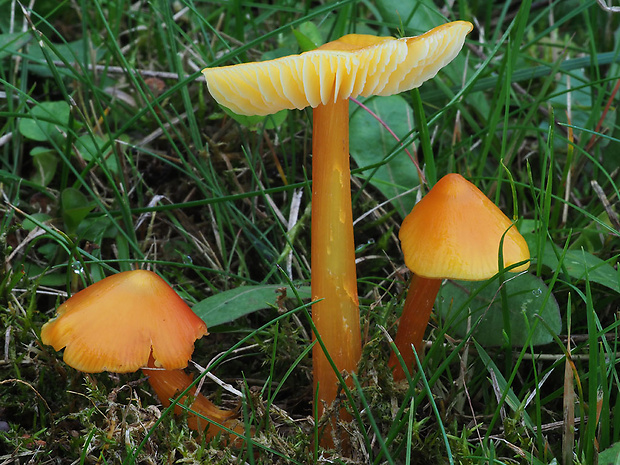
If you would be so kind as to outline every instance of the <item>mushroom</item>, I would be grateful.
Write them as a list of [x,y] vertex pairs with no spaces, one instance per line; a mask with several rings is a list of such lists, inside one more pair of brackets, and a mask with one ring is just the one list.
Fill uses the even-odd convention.
[[[191,378],[180,370],[186,367],[194,348],[194,341],[208,334],[206,325],[189,307],[167,283],[154,272],[143,270],[136,270],[115,274],[97,282],[75,294],[58,307],[56,317],[43,325],[41,332],[41,341],[58,351],[64,349],[63,359],[67,364],[80,371],[90,373],[107,371],[119,373],[134,372],[141,368],[163,404],[170,405],[169,398],[185,390],[191,384]],[[220,409],[203,396],[198,395],[190,406],[193,410],[225,426],[234,428],[243,435],[243,431],[233,419],[235,412]],[[221,430],[212,424],[206,432],[207,438],[213,437]],[[190,426],[195,425],[198,430],[198,422],[190,417]],[[201,430],[208,426],[208,422],[203,422]]]
[[[218,103],[241,115],[268,115],[284,109],[313,107],[313,140],[311,252],[311,281],[313,301],[312,318],[318,334],[338,372],[355,372],[361,353],[361,342],[350,185],[348,100],[357,96],[390,95],[414,88],[431,78],[457,55],[472,27],[470,22],[456,21],[435,28],[420,36],[400,39],[354,34],[348,35],[308,52],[264,62],[254,62],[202,70],[210,93]],[[313,349],[314,386],[318,391],[318,415],[322,415],[325,407],[335,399],[338,389],[337,375],[318,344]]]
[[[474,185],[458,174],[448,174],[442,178],[412,210],[402,223],[399,235],[406,265],[414,274],[411,281],[394,342],[407,367],[411,367],[415,359],[412,347],[419,353],[422,347],[422,340],[435,300],[443,279],[451,279],[477,281],[489,279],[498,273],[500,246],[503,237],[503,268],[529,260],[530,256],[527,244],[510,219]],[[404,372],[394,351],[388,363],[394,370],[394,380],[403,380]],[[529,263],[523,263],[509,271],[518,272],[527,270]]]

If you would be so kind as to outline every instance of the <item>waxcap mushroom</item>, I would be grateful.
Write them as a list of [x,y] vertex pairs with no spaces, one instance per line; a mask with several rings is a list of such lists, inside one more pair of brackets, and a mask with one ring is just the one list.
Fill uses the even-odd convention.
[[[244,64],[203,70],[210,93],[219,103],[235,112],[246,115],[267,115],[283,109],[313,107],[311,261],[312,313],[316,334],[323,342],[313,347],[313,379],[317,403],[316,414],[317,420],[323,415],[325,406],[332,405],[340,388],[336,373],[355,373],[361,354],[361,336],[351,201],[349,150],[349,99],[356,96],[387,95],[417,87],[437,73],[439,69],[453,59],[463,46],[465,37],[472,28],[471,23],[458,21],[434,29],[416,38],[400,39],[362,35],[349,35],[306,53],[265,62]],[[319,440],[324,447],[333,447],[331,428],[325,427]],[[346,422],[351,416],[341,407],[338,414],[339,421]],[[347,436],[341,436],[339,442],[346,449],[349,443]],[[352,387],[352,379],[348,378],[347,383]]]
[[63,358],[67,364],[83,372],[92,373],[106,371],[122,373],[133,372],[147,365],[152,351],[156,366],[168,369],[178,369],[186,367],[194,349],[195,340],[207,334],[206,324],[200,319],[167,283],[154,272],[143,270],[134,270],[111,275],[75,294],[57,309],[57,316],[42,326],[41,339],[44,344],[53,346],[55,350],[65,349]]
[[[504,267],[530,259],[530,255],[526,241],[505,214],[474,185],[458,174],[449,174],[440,179],[437,183],[421,201],[417,203],[402,224],[399,235],[407,267],[416,274],[428,278],[447,278],[461,280],[482,280],[490,278],[498,272],[498,261],[500,241],[505,232],[503,247],[503,261]],[[526,263],[510,271],[517,272],[526,270],[530,264]]]
[[221,67],[202,69],[209,91],[218,103],[241,115],[268,115],[284,109],[314,107],[350,97],[377,95],[387,96],[420,86],[423,82],[435,76],[440,69],[453,60],[463,46],[466,35],[473,29],[472,24],[466,21],[455,21],[437,27],[419,36],[405,38],[379,37],[357,34],[347,35],[311,51],[263,62],[253,62]]

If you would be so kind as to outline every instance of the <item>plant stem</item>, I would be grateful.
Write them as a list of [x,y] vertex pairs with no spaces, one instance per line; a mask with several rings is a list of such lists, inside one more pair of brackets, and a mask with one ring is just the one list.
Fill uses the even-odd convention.
[[[411,347],[413,345],[418,353],[421,353],[423,338],[437,294],[443,280],[426,278],[414,274],[412,278],[404,305],[397,332],[394,342],[408,368],[412,368],[415,363],[415,355]],[[393,368],[394,381],[398,381],[405,378],[404,372],[394,352],[392,353],[388,365]]]
[[[333,103],[318,106],[313,112],[313,171],[311,259],[312,300],[321,300],[312,306],[313,321],[330,357],[339,371],[355,372],[361,353],[361,340],[357,286],[350,186],[348,100],[339,100]],[[318,387],[318,418],[322,416],[325,406],[334,402],[338,389],[337,377],[318,343],[313,349],[314,390]]]

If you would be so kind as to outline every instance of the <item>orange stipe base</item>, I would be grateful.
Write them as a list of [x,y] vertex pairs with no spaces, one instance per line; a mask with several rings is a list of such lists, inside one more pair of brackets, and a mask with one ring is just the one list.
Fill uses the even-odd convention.
[[[188,426],[193,430],[204,432],[206,439],[210,440],[221,434],[225,442],[240,446],[245,433],[244,425],[237,418],[237,412],[219,408],[201,394],[196,395],[196,390],[193,386],[185,397],[180,399],[174,409],[175,415],[181,415],[187,411]],[[173,370],[155,369],[152,358],[151,358],[148,365],[150,369],[143,369],[143,373],[148,377],[148,381],[164,407],[168,407],[171,403],[170,399],[174,399],[192,383],[193,379],[182,370]],[[233,431],[238,434],[230,433],[222,428],[222,426]],[[191,412],[180,406],[179,404],[183,405],[191,410]],[[206,420],[200,416],[208,418],[211,422]]]
[[[415,365],[415,357],[412,347],[413,345],[420,358],[422,354],[422,344],[424,335],[436,297],[441,285],[442,279],[428,279],[417,275],[413,275],[409,288],[398,327],[397,333],[394,342],[400,353],[408,369],[412,370]],[[400,381],[406,377],[396,354],[392,352],[388,365],[393,369],[394,381]]]

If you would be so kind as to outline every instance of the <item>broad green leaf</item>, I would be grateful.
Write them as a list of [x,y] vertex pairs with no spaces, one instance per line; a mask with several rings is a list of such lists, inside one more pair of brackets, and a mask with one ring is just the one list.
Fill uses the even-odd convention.
[[[201,301],[193,306],[193,310],[200,318],[204,320],[208,327],[219,325],[233,321],[238,318],[261,309],[276,305],[276,301],[281,294],[278,289],[284,288],[287,289],[286,297],[295,298],[295,295],[288,285],[251,285],[249,286],[242,286],[228,291],[222,292]],[[310,286],[303,286],[296,289],[301,298],[311,298]]]
[[41,186],[47,186],[52,180],[56,172],[58,162],[58,158],[54,150],[46,147],[42,147],[38,146],[33,148],[30,152],[30,154],[33,158],[33,164],[35,168],[35,172],[31,177],[31,181]]
[[[587,276],[590,281],[600,284],[620,293],[620,276],[617,270],[609,263],[583,250],[574,250],[568,249],[564,258],[562,264],[570,276],[578,280],[584,280]],[[545,244],[541,256],[537,256],[538,251],[537,236],[535,232],[535,222],[531,220],[524,221],[522,233],[529,247],[532,257],[542,261],[544,265],[555,271],[558,266],[558,258],[553,248],[561,255],[563,247],[555,246],[555,248],[549,240]]]
[[378,0],[376,5],[384,21],[388,22],[402,30],[407,35],[417,35],[426,31],[445,22],[445,18],[433,2],[429,0],[419,0],[408,2],[404,2],[401,0]]
[[108,217],[102,216],[103,217],[86,218],[80,222],[77,231],[78,236],[82,239],[88,240],[94,243],[99,243],[104,238],[112,239],[116,237],[117,233],[116,227]]
[[[444,320],[453,321],[452,330],[460,337],[465,337],[467,333],[467,319],[471,314],[471,326],[475,325],[480,317],[481,320],[473,332],[473,337],[484,346],[496,346],[504,344],[504,325],[500,293],[497,279],[484,287],[485,282],[448,281],[440,291],[436,307]],[[522,346],[528,338],[528,332],[534,327],[538,314],[556,335],[561,331],[562,323],[559,307],[552,294],[542,307],[548,288],[541,279],[529,273],[517,275],[509,275],[505,283],[510,313],[511,339],[514,346]],[[531,341],[533,345],[545,344],[552,341],[552,336],[542,324],[537,323]],[[478,294],[467,304],[469,297],[479,290]]]
[[74,188],[65,188],[61,194],[61,198],[62,216],[69,234],[73,234],[76,232],[79,225],[94,207],[94,204],[87,199],[87,197],[78,190]]
[[[86,38],[67,43],[53,43],[45,46],[51,60],[66,62],[71,66],[84,71],[91,59],[96,63],[104,56],[105,52],[104,48],[100,47],[93,48],[91,42]],[[52,77],[53,73],[46,61],[43,51],[40,47],[30,47],[27,58],[33,62],[29,67],[32,72],[45,77]],[[68,67],[60,66],[55,69],[60,75],[75,78],[75,71]]]
[[31,108],[29,112],[30,118],[22,118],[19,123],[19,130],[22,135],[29,139],[39,141],[58,140],[62,138],[67,129],[70,113],[70,108],[67,102],[63,101],[58,101],[54,102],[42,102]]
[[221,106],[225,113],[227,114],[240,124],[253,131],[256,131],[263,128],[268,129],[273,129],[279,127],[284,121],[288,113],[288,110],[282,110],[272,115],[260,116],[252,116],[240,115],[225,107]]
[[317,26],[311,22],[305,22],[300,24],[298,28],[293,30],[294,35],[302,52],[316,49],[322,42],[322,36]]
[[40,212],[36,212],[23,219],[22,225],[23,228],[28,231],[33,231],[37,227],[37,223],[34,222],[33,219],[41,223],[44,223],[50,220],[52,217],[48,214]]
[[[24,271],[29,280],[34,281],[39,285],[43,286],[58,287],[66,286],[67,277],[65,272],[61,271],[53,271],[48,268],[42,267],[32,263],[26,262],[23,266]],[[55,245],[54,253],[56,251],[57,245]]]
[[616,443],[612,445],[608,448],[601,452],[598,457],[598,465],[620,465],[620,442],[616,442]]
[[[357,165],[362,168],[375,165],[379,163],[394,150],[398,142],[379,121],[363,108],[351,103],[350,132],[350,152]],[[412,161],[404,151],[394,156],[385,164],[377,168],[369,168],[359,175],[365,178],[370,177],[371,184],[381,191],[387,199],[392,199],[393,206],[403,218],[409,213],[415,204],[415,191],[397,198],[401,194],[419,185],[418,173]],[[413,111],[405,99],[400,96],[396,95],[387,97],[378,97],[365,100],[363,104],[373,112],[401,139],[411,132],[414,126]],[[411,153],[412,148],[410,144],[407,148]]]
[[0,59],[10,56],[15,54],[27,44],[32,38],[31,34],[24,32],[19,32],[15,33],[10,33],[0,34]]
[[109,145],[104,153],[103,149],[109,141],[105,138],[97,135],[86,134],[79,137],[76,141],[76,147],[81,157],[88,162],[94,161],[99,165],[105,163],[105,165],[112,173],[117,174],[119,173],[119,167],[117,159]]
[[[562,263],[569,275],[578,280],[585,280],[587,275],[589,281],[601,284],[620,293],[620,276],[613,266],[597,257],[585,251],[568,250]],[[554,271],[557,267],[558,261],[555,254],[552,249],[551,244],[547,243],[545,247],[543,258],[543,263]]]

